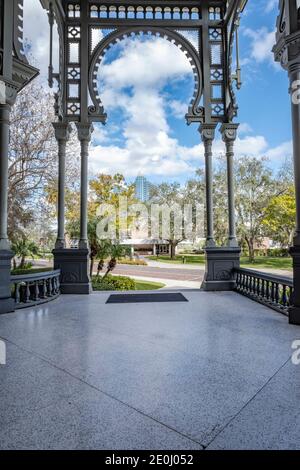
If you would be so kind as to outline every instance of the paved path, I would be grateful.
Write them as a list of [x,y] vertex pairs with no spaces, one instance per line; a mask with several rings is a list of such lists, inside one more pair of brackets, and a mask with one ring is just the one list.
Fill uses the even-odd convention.
[[203,278],[204,272],[204,268],[192,269],[181,269],[179,266],[177,269],[166,267],[168,264],[164,264],[165,267],[143,266],[118,265],[114,271],[114,274],[126,275],[134,277],[134,276],[147,277],[154,279],[164,279],[184,281],[201,282]]
[[189,302],[137,304],[106,304],[108,293],[95,293],[89,296],[63,296],[48,304],[0,316],[0,339],[4,340],[7,348],[7,366],[0,366],[0,449],[97,449],[116,450],[151,449],[155,450],[228,449],[300,449],[300,416],[299,412],[300,366],[293,365],[291,358],[293,341],[300,338],[300,327],[289,325],[286,317],[235,293],[210,293],[189,291],[184,293]]

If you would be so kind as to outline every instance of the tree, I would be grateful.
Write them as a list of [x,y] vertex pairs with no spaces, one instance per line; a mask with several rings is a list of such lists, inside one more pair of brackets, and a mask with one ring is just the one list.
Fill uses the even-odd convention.
[[108,263],[106,272],[104,276],[105,279],[116,267],[117,265],[117,260],[123,257],[127,254],[127,249],[119,244],[118,242],[114,243],[111,243],[109,251],[110,255],[110,260]]
[[[89,186],[88,219],[88,235],[90,251],[90,275],[92,276],[94,268],[95,260],[99,259],[98,270],[98,275],[103,268],[105,259],[111,256],[110,266],[108,272],[114,269],[119,257],[117,251],[120,247],[119,242],[112,240],[103,240],[98,237],[97,232],[97,227],[103,216],[97,216],[97,209],[102,204],[107,204],[113,206],[118,212],[119,204],[119,197],[126,198],[129,206],[136,202],[134,195],[135,191],[133,185],[127,185],[123,176],[119,174],[113,176],[101,174],[90,180]],[[66,209],[67,231],[71,238],[79,238],[80,227],[80,223],[78,215],[80,212],[80,193],[79,189],[75,190],[68,189],[66,192]],[[116,234],[119,235],[120,227],[119,217],[117,215],[116,226]],[[128,216],[127,221],[128,229],[134,220],[133,216]],[[125,253],[124,248],[122,248],[122,253]]]
[[291,245],[295,227],[296,211],[296,207],[294,186],[290,186],[284,193],[272,197],[269,202],[266,208],[264,218],[262,222],[267,232],[272,239],[280,244],[282,248],[286,248]]
[[[8,228],[9,236],[12,241],[24,236],[30,225],[35,226],[41,212],[47,204],[47,187],[52,187],[55,194],[57,185],[57,157],[58,151],[52,123],[55,119],[53,108],[53,98],[38,81],[34,81],[25,88],[19,95],[15,105],[12,109],[11,118],[9,158],[9,182],[8,205]],[[76,165],[79,160],[79,145],[73,135],[68,146],[67,158],[68,178],[79,174]],[[48,220],[50,230],[52,220]]]
[[242,242],[245,241],[247,245],[249,254],[249,260],[253,263],[255,256],[255,246],[261,242],[262,238],[266,236],[266,231],[263,222],[270,199],[275,196],[279,196],[282,192],[282,186],[275,180],[272,171],[267,167],[267,158],[245,157],[236,160],[235,167],[235,186],[236,198],[237,226],[238,234]]
[[[160,205],[164,209],[170,208],[178,206],[182,207],[184,203],[184,193],[179,183],[173,182],[175,183],[162,183],[156,186],[151,189],[150,201],[151,203]],[[162,237],[169,243],[171,249],[170,254],[171,259],[174,259],[176,254],[176,248],[180,242],[186,239],[182,222],[179,232],[176,228],[175,218],[177,214],[176,215],[174,212],[170,214],[170,227],[168,227],[169,236]],[[160,218],[160,227],[162,227],[162,221]]]
[[25,267],[26,263],[26,258],[30,257],[34,258],[34,256],[38,256],[39,254],[39,249],[37,245],[32,241],[24,237],[20,239],[12,244],[12,248],[15,255],[14,260],[14,268],[16,268],[16,258],[20,258],[20,262],[18,268],[21,269]]

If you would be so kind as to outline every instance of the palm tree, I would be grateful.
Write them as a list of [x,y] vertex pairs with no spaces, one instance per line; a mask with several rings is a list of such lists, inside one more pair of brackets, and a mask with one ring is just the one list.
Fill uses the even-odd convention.
[[107,270],[104,276],[105,279],[107,277],[109,273],[113,271],[117,265],[117,260],[123,257],[127,252],[126,248],[118,243],[111,243],[110,252],[110,260],[107,266]]
[[108,240],[101,240],[99,243],[98,257],[100,257],[97,269],[97,277],[99,277],[100,273],[103,269],[105,264],[105,259],[108,258],[111,253],[111,242]]
[[[39,248],[34,242],[23,237],[22,239],[14,241],[12,245],[12,249],[15,254],[15,257],[20,258],[20,263],[18,267],[19,268],[21,269],[25,267],[26,259],[27,258],[29,257],[34,258],[34,256],[38,256],[39,254]],[[16,261],[14,257],[14,266],[16,269]]]

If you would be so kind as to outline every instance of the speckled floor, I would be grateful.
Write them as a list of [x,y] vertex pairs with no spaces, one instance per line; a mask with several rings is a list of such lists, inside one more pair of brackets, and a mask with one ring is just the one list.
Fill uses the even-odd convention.
[[96,293],[90,296],[61,296],[58,300],[40,307],[0,316],[0,338],[5,341],[7,349],[7,365],[0,368],[0,449],[278,449],[300,449],[300,367],[292,364],[292,342],[300,338],[300,327],[289,325],[286,317],[234,293],[209,293],[188,291],[183,293],[189,299],[188,303],[106,305],[107,294]]

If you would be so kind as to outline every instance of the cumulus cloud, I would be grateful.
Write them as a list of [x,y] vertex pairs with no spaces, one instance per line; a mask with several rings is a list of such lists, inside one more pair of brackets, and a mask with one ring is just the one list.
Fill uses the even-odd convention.
[[277,67],[273,56],[272,49],[275,43],[275,31],[270,31],[266,27],[256,30],[247,28],[243,31],[245,36],[250,37],[251,45],[251,58],[260,63],[265,62],[269,62]]
[[274,9],[277,8],[279,4],[279,0],[268,0],[266,5],[265,10],[268,14],[270,12]]
[[[195,170],[204,163],[204,149],[199,137],[199,144],[192,146],[182,144],[173,134],[168,121],[169,114],[183,120],[190,100],[183,101],[182,86],[187,86],[187,77],[191,79],[191,95],[193,94],[192,73],[190,64],[182,52],[174,45],[165,40],[155,37],[146,41],[132,38],[124,40],[118,45],[118,52],[112,61],[105,60],[100,69],[99,83],[101,96],[109,116],[117,114],[123,119],[109,121],[107,128],[96,124],[90,158],[90,168],[92,173],[101,172],[110,173],[121,172],[127,177],[134,177],[139,173],[167,178],[192,176]],[[24,27],[24,35],[32,45],[32,53],[41,69],[42,77],[46,78],[48,69],[49,29],[47,16],[37,0],[26,0],[24,12],[25,20]],[[241,124],[236,147],[236,155],[268,156],[274,162],[278,162],[291,154],[291,141],[272,148],[263,136],[256,136],[248,124]],[[273,60],[271,52],[275,34],[264,28],[256,31],[248,29],[244,32],[251,40],[251,58],[259,62]],[[216,156],[224,153],[224,144],[219,135],[214,144],[214,152]],[[164,89],[168,83],[178,85],[176,94],[165,93]],[[55,47],[58,52],[57,34]],[[271,8],[271,0],[266,8]]]
[[[46,78],[48,73],[49,57],[49,27],[48,18],[46,12],[42,7],[39,1],[35,0],[26,0],[24,3],[24,40],[29,43],[31,54],[40,70],[42,79]],[[54,30],[54,65],[58,67],[58,54],[59,48],[58,35],[55,27]]]

